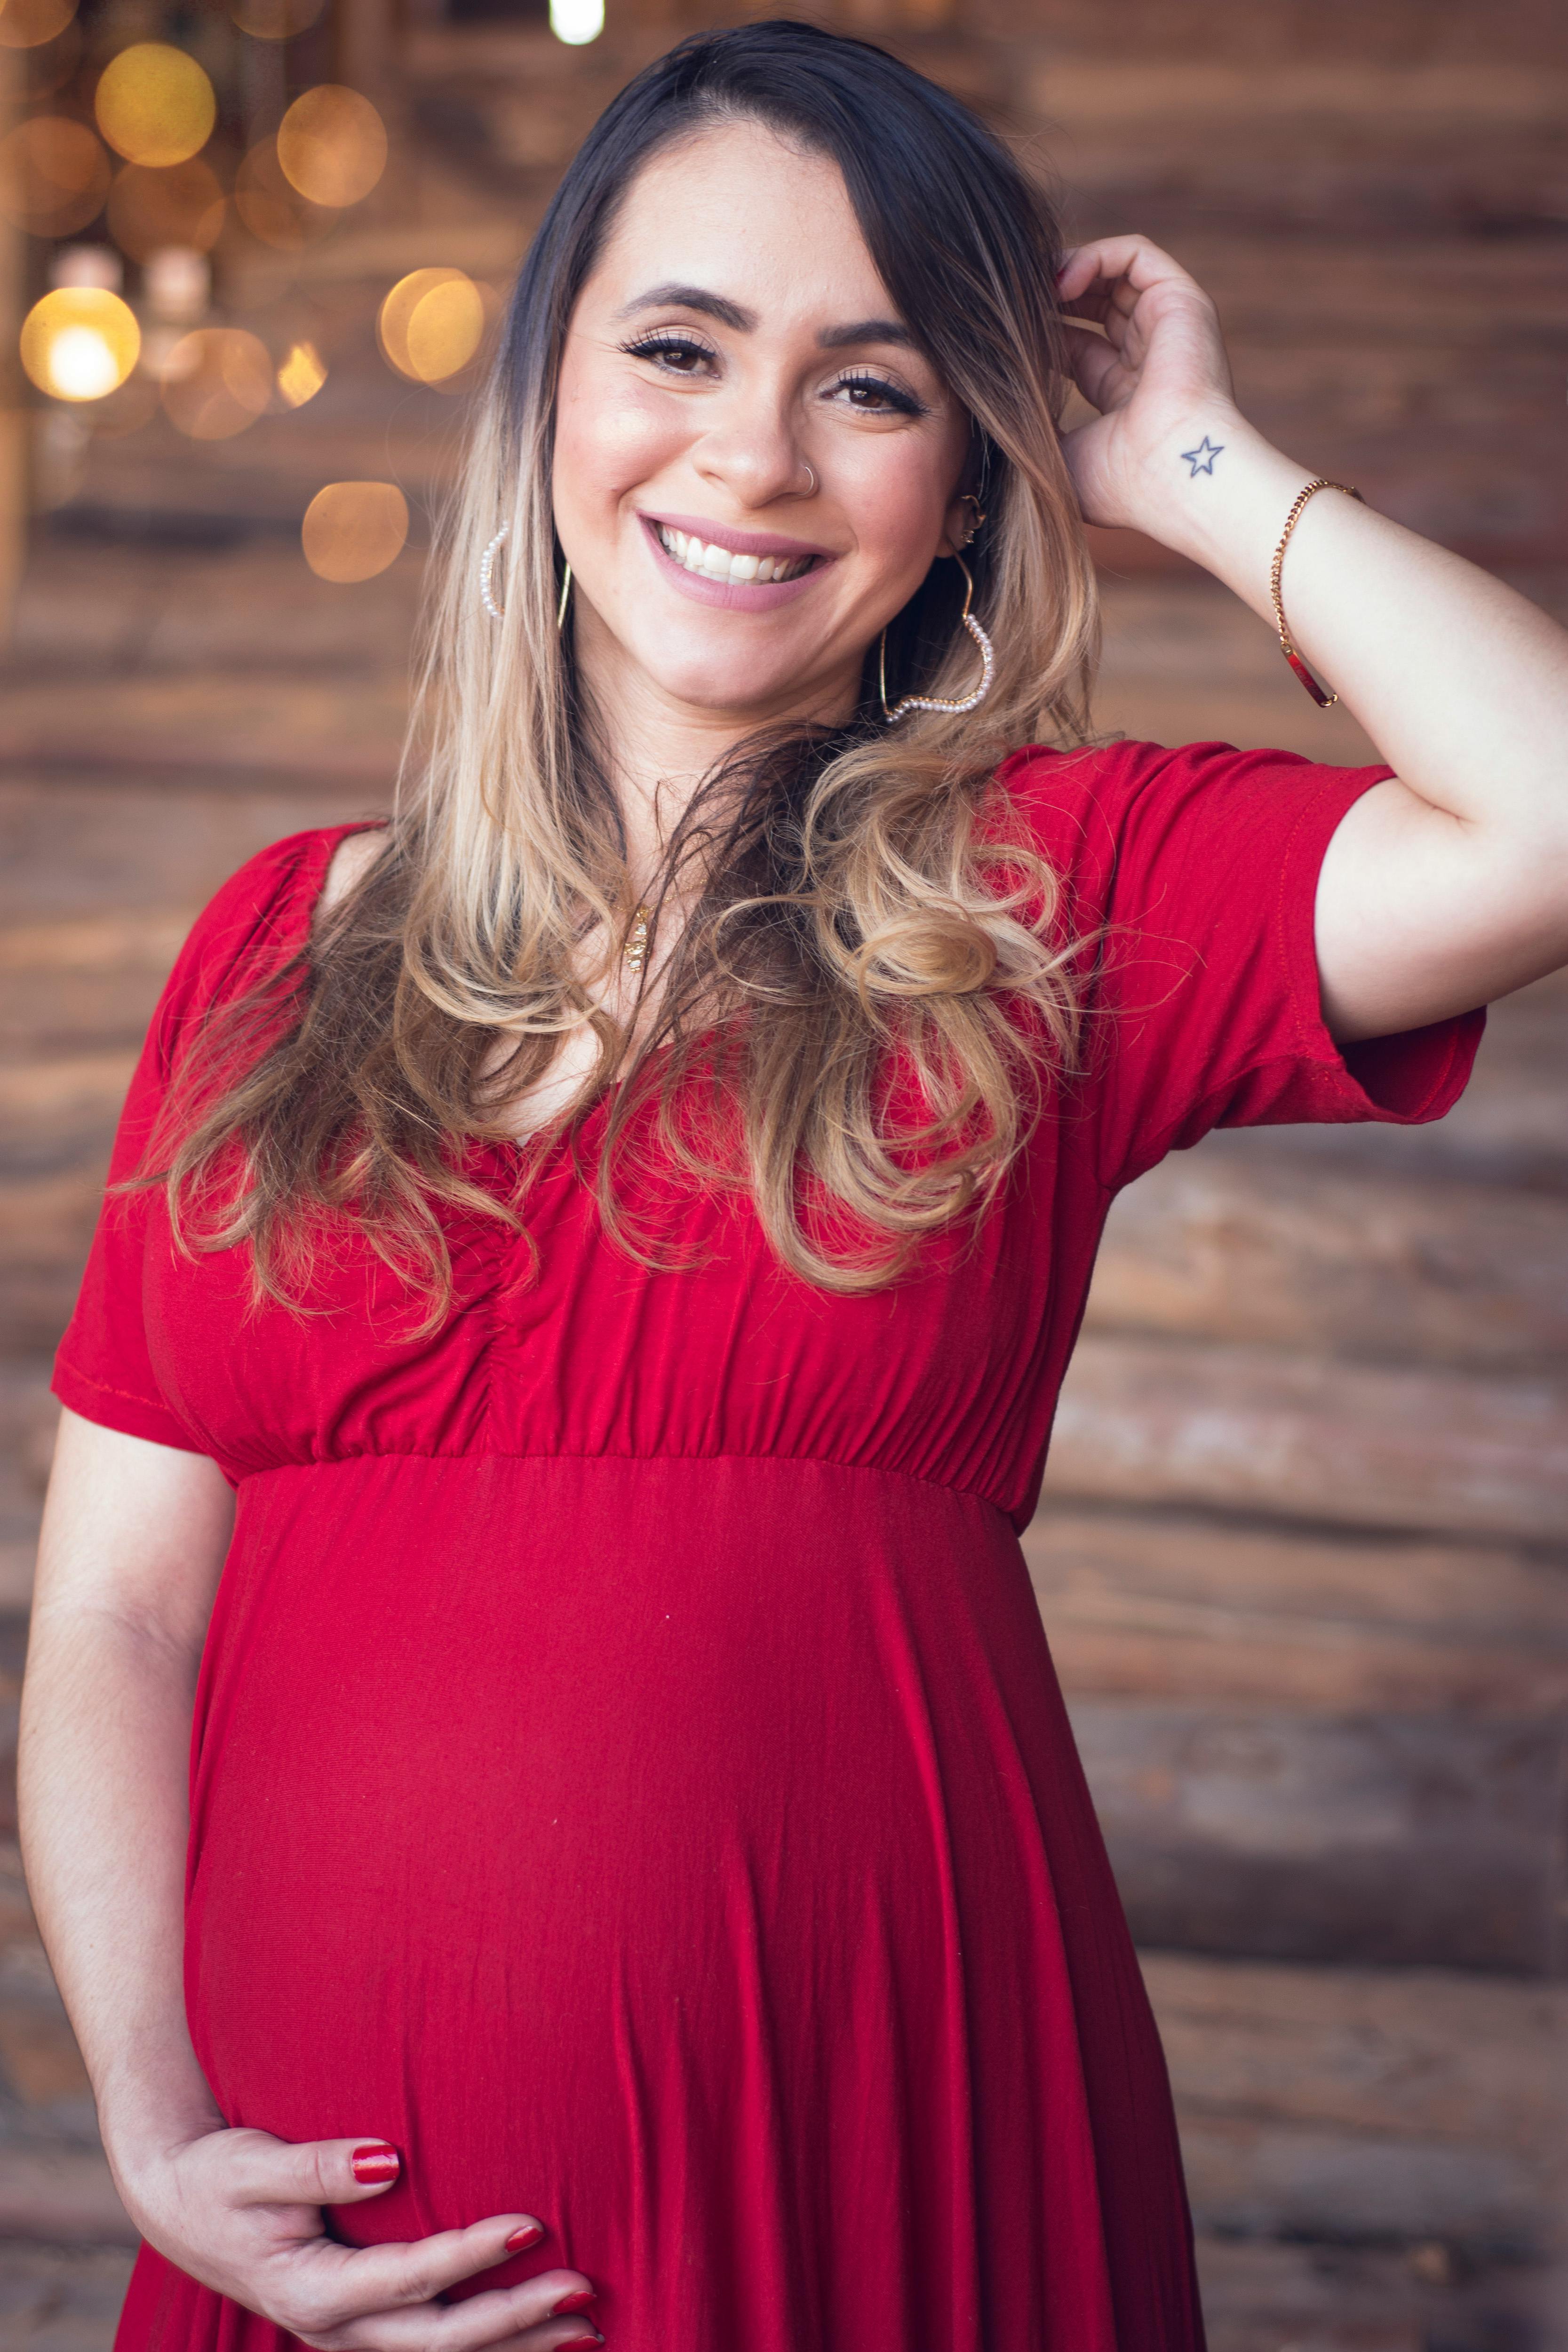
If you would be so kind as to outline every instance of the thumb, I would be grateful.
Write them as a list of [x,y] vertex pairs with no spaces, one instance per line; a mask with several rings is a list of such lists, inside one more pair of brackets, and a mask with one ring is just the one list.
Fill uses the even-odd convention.
[[401,2178],[402,2161],[398,2149],[384,2139],[370,2137],[289,2143],[253,2130],[228,2135],[238,2170],[236,2195],[241,2204],[281,2203],[320,2205],[362,2202],[384,2192]]

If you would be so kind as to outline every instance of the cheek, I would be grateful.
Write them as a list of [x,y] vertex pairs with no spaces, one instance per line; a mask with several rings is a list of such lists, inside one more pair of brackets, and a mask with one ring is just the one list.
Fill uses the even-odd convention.
[[584,380],[563,379],[557,411],[553,488],[558,508],[586,518],[610,506],[647,479],[679,449],[684,436],[669,403],[619,386],[614,392]]
[[932,537],[940,532],[951,492],[943,452],[931,444],[890,436],[881,440],[870,440],[847,457],[840,485],[846,507],[853,515],[857,541],[863,551],[895,568],[929,562]]

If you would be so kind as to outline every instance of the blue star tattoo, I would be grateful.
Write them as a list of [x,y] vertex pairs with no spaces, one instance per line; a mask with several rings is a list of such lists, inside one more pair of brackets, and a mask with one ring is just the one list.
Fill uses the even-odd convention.
[[1214,460],[1226,445],[1211,445],[1206,433],[1196,449],[1182,453],[1183,459],[1190,463],[1192,471],[1189,478],[1194,478],[1200,471],[1212,476]]

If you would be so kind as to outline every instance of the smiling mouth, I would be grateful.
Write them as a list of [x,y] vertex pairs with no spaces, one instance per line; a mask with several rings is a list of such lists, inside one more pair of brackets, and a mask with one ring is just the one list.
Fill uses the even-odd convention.
[[737,553],[660,522],[651,524],[663,551],[685,570],[701,578],[726,584],[763,584],[794,580],[818,567],[823,559],[814,554],[796,556]]

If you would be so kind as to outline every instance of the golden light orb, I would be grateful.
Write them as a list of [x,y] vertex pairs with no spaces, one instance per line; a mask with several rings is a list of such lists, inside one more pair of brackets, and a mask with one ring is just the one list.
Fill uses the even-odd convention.
[[409,518],[406,499],[395,484],[374,481],[345,481],[326,486],[313,497],[301,524],[301,542],[307,564],[322,579],[338,583],[357,583],[375,576],[395,562],[406,541]]
[[437,383],[454,374],[468,364],[480,345],[486,323],[485,308],[479,289],[465,277],[432,289],[421,296],[409,317],[405,339],[411,370],[424,383]]
[[256,335],[237,328],[205,328],[181,337],[169,352],[163,366],[163,405],[178,429],[195,440],[217,440],[231,437],[249,426],[270,404],[274,388],[273,367],[266,347]]
[[0,216],[38,236],[68,236],[86,226],[101,209],[110,188],[110,168],[107,151],[89,127],[68,117],[42,114],[24,121],[0,142]]
[[93,105],[99,127],[106,142],[131,163],[154,169],[177,164],[195,155],[211,134],[217,111],[212,85],[201,65],[185,52],[163,43],[143,42],[122,50],[106,67],[99,81]]
[[277,155],[284,176],[300,194],[313,204],[340,209],[360,202],[380,181],[387,158],[387,137],[382,119],[371,102],[356,91],[340,85],[321,84],[302,93],[286,111],[277,134]]
[[483,292],[463,271],[447,266],[417,269],[398,281],[384,298],[378,317],[378,335],[383,353],[395,371],[413,381],[437,385],[468,365],[482,342],[489,314]]
[[279,394],[290,408],[299,408],[313,398],[326,382],[328,371],[314,345],[305,341],[294,343],[276,373]]
[[0,47],[26,48],[40,47],[57,37],[76,16],[77,0],[0,0]]
[[44,296],[26,314],[20,333],[20,356],[26,373],[38,388],[58,399],[79,403],[101,399],[122,384],[135,367],[141,346],[141,331],[133,311],[119,296],[99,287],[59,288]]

